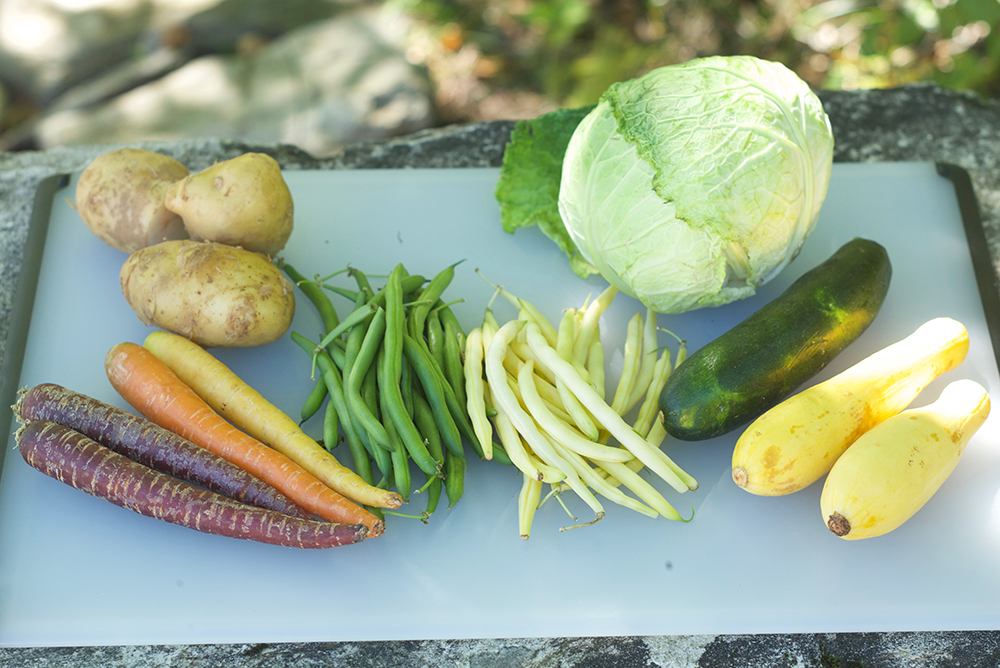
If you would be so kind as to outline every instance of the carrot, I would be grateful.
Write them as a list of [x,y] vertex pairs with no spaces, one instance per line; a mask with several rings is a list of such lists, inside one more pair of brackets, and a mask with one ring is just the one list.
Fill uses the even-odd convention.
[[14,410],[19,422],[42,420],[55,422],[81,433],[114,451],[148,467],[245,503],[305,519],[312,519],[309,514],[275,489],[238,467],[207,450],[142,417],[57,385],[45,383],[20,391]]
[[361,504],[383,508],[399,508],[402,502],[400,494],[368,484],[356,473],[341,465],[333,455],[302,431],[297,422],[268,401],[221,362],[197,344],[181,336],[164,331],[157,331],[147,337],[143,346],[158,358],[222,416],[238,428],[283,454],[339,493]]
[[213,452],[274,487],[306,510],[331,522],[357,522],[369,527],[369,537],[380,536],[384,529],[383,521],[328,487],[291,460],[229,424],[155,356],[137,344],[125,342],[112,347],[105,360],[107,376],[118,393],[138,411],[157,424]]
[[254,507],[194,486],[151,469],[111,450],[74,430],[54,422],[36,420],[23,425],[16,434],[19,451],[30,466],[70,486],[143,515],[207,533],[290,547],[307,548],[327,548],[359,542],[367,536],[368,528],[361,524],[329,523],[291,517],[275,511]]

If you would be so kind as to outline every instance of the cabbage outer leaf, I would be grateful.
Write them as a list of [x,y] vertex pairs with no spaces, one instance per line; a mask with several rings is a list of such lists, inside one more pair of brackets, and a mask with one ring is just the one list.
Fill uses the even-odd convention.
[[513,233],[518,229],[535,225],[568,256],[572,270],[583,279],[599,271],[580,254],[563,224],[558,208],[558,196],[564,155],[572,134],[580,122],[594,107],[552,111],[533,119],[518,121],[505,148],[500,175],[495,190],[495,197],[499,205],[502,226],[506,232]]

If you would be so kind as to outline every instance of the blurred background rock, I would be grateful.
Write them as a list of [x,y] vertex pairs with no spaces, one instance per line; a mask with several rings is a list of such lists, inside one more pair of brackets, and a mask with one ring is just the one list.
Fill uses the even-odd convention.
[[204,137],[293,144],[320,158],[336,154],[347,143],[392,137],[447,124],[531,117],[552,109],[593,103],[610,83],[665,65],[714,54],[749,54],[783,62],[817,89],[882,88],[927,81],[990,98],[1000,96],[1000,0],[371,0],[0,0],[0,150],[42,149],[60,145],[114,143]]

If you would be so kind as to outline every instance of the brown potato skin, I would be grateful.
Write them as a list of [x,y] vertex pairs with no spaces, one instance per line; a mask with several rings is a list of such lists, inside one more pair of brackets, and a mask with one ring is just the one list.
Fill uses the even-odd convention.
[[284,248],[293,230],[294,208],[292,196],[277,161],[265,154],[250,152],[213,165],[202,171],[188,176],[174,184],[165,195],[165,206],[183,219],[184,226],[192,239],[222,243],[273,256]]
[[174,183],[188,176],[189,171],[184,165],[170,157],[144,149],[125,148],[103,154],[90,163],[81,174],[76,189],[76,208],[87,227],[97,236],[111,246],[128,253],[165,240],[181,239],[189,237],[180,217],[166,208],[164,202],[166,193]]
[[295,304],[292,284],[265,255],[218,243],[181,240],[160,243],[129,255],[120,272],[121,287],[126,300],[144,324],[159,327],[186,337],[204,347],[230,348],[266,345],[280,338],[288,329],[294,316]]

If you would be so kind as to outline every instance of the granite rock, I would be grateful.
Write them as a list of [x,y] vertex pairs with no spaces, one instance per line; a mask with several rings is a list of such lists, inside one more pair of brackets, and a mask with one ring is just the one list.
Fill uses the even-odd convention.
[[[408,63],[400,47],[406,26],[405,18],[368,7],[299,27],[247,51],[205,54],[109,99],[92,104],[58,105],[34,124],[33,135],[43,148],[66,145],[132,142],[139,138],[169,140],[193,137],[211,137],[262,143],[292,143],[317,156],[331,156],[346,144],[416,132],[431,125],[434,117],[430,80],[424,70]],[[73,94],[80,100],[92,100],[123,73],[118,69]],[[160,52],[158,57],[170,66],[169,52]]]

